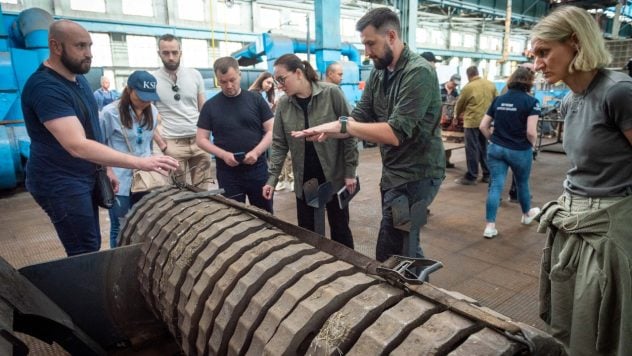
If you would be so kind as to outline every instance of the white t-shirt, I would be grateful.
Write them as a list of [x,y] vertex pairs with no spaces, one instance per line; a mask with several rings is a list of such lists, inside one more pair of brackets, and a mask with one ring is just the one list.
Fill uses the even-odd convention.
[[[151,73],[157,78],[157,92],[161,100],[154,103],[159,112],[162,120],[162,129],[161,133],[162,137],[170,139],[195,136],[197,129],[197,122],[199,117],[198,102],[198,94],[204,94],[204,83],[200,72],[192,68],[179,67],[176,72],[177,80],[175,83],[163,67]],[[175,84],[178,88],[177,92],[172,89]],[[179,94],[180,100],[175,99],[175,94]]]

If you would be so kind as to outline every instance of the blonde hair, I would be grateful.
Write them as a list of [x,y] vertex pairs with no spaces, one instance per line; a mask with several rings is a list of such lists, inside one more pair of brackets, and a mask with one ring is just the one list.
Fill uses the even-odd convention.
[[576,71],[590,71],[596,69],[604,68],[612,61],[612,57],[606,48],[603,36],[596,22],[586,10],[572,6],[562,6],[557,9],[540,21],[532,30],[532,41],[535,40],[565,42],[574,38],[577,43],[577,52],[568,69],[569,73]]

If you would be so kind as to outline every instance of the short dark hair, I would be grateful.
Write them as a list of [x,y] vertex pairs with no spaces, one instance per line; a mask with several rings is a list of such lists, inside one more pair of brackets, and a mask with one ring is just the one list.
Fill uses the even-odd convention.
[[527,68],[522,67],[518,67],[511,75],[507,81],[507,85],[508,89],[517,89],[526,92],[530,91],[534,81],[535,75],[532,71]]
[[175,36],[171,34],[163,34],[165,35],[161,35],[158,40],[158,44],[162,41],[168,41],[166,42],[174,41],[178,42],[179,47],[180,46],[180,42],[178,38]]
[[399,18],[396,13],[388,8],[384,7],[379,7],[371,10],[364,15],[356,24],[356,30],[362,32],[367,26],[372,25],[378,31],[382,31],[388,28],[395,30],[401,38],[401,26]]
[[479,72],[477,67],[475,66],[471,66],[466,69],[466,73],[468,77],[474,77],[479,75]]
[[222,57],[217,59],[214,63],[213,68],[215,73],[226,74],[229,69],[231,68],[235,69],[235,71],[239,72],[239,66],[238,62],[235,58],[228,56],[224,57]]

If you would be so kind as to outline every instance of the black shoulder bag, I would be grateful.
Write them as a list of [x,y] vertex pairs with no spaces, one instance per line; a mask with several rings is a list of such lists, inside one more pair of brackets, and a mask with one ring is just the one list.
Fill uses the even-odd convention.
[[[106,209],[112,208],[115,199],[115,195],[105,167],[101,165],[97,165],[95,176],[96,180],[95,187],[93,191],[93,197],[99,206]],[[85,105],[72,88],[69,88],[70,93],[78,102],[81,110],[85,118],[88,120],[86,130],[86,134],[90,133],[95,141],[97,136],[92,125],[91,115],[89,116]]]

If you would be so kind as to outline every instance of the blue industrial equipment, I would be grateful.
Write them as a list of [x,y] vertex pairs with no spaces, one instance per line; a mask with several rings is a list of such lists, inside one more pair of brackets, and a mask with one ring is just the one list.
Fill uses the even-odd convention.
[[[249,44],[243,48],[231,54],[233,57],[237,58],[240,65],[247,66],[262,62],[262,57],[266,55],[268,66],[268,70],[272,73],[274,61],[281,56],[288,53],[307,53],[308,47],[306,41],[275,34],[263,33],[256,41]],[[354,104],[360,99],[361,91],[358,87],[360,79],[360,65],[361,60],[359,51],[353,44],[347,43],[341,43],[338,56],[343,55],[347,57],[349,61],[340,62],[343,66],[343,79],[340,86],[348,100],[351,104]],[[318,70],[324,74],[327,65],[334,60],[330,52],[326,57],[330,60],[317,61]],[[318,54],[322,49],[317,48],[316,42],[310,42],[309,47],[309,52]]]
[[11,189],[24,179],[24,166],[29,154],[30,141],[24,125],[20,96],[24,85],[29,77],[48,56],[48,29],[53,20],[52,16],[47,12],[41,9],[35,8],[28,9],[15,16],[4,16],[0,6],[0,72],[0,135],[0,189]]

